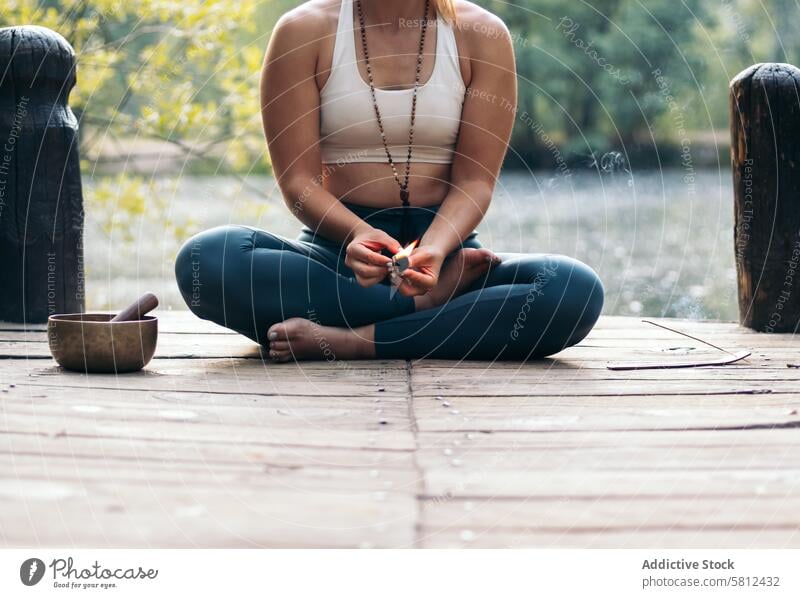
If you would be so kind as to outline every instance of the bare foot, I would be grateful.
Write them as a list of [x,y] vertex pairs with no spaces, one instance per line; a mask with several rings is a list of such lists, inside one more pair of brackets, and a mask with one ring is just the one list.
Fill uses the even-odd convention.
[[307,319],[299,318],[291,318],[268,328],[269,356],[276,362],[286,362],[292,360],[317,359],[329,361],[340,359],[367,359],[375,357],[374,342],[374,329],[372,325],[354,329],[323,326]]
[[466,248],[460,250],[450,259],[446,262],[440,273],[437,286],[424,295],[415,297],[415,306],[417,311],[428,309],[442,305],[460,294],[470,285],[489,270],[491,266],[500,263],[500,259],[491,251],[487,249],[478,249]]

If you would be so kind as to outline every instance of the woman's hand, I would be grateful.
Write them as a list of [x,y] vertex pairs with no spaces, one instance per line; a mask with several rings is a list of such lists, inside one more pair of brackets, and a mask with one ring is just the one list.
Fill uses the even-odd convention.
[[379,252],[384,248],[393,254],[401,250],[401,244],[383,231],[373,228],[369,228],[361,232],[357,233],[347,246],[345,264],[352,269],[359,284],[364,287],[368,287],[378,283],[385,279],[388,273],[387,266],[392,260]]
[[416,248],[411,254],[409,261],[409,267],[402,275],[404,281],[398,289],[403,296],[417,296],[426,294],[438,284],[439,275],[446,255],[440,248],[432,245],[424,245]]

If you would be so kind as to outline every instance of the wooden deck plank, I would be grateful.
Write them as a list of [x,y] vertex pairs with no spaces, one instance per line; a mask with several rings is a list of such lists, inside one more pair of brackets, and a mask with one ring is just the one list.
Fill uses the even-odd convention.
[[122,388],[82,387],[29,384],[22,383],[8,389],[1,396],[8,406],[24,405],[45,407],[50,406],[62,406],[80,412],[91,414],[122,408],[167,408],[171,406],[202,409],[216,408],[257,409],[270,409],[285,417],[298,416],[307,409],[319,411],[346,410],[365,416],[369,414],[368,409],[390,409],[396,411],[407,410],[407,398],[399,392],[388,393],[384,391],[366,395],[336,396],[269,393],[204,392],[188,390],[163,391]]
[[474,530],[465,527],[451,528],[422,528],[418,546],[428,548],[608,548],[683,549],[687,547],[717,549],[756,548],[798,548],[798,534],[796,530],[755,528],[717,529],[706,526],[689,530],[670,528],[655,530],[650,529],[608,530],[601,527],[589,530],[574,530],[570,532],[529,529]]
[[407,429],[398,428],[391,433],[385,433],[384,426],[376,423],[373,429],[356,429],[318,428],[311,430],[294,427],[270,428],[263,426],[238,427],[221,423],[192,423],[184,419],[185,415],[181,410],[173,416],[164,417],[164,421],[156,424],[151,421],[96,422],[88,418],[63,419],[55,417],[32,422],[30,416],[9,415],[3,417],[0,433],[17,432],[55,437],[64,436],[75,436],[105,438],[110,437],[122,437],[146,442],[152,440],[190,440],[236,444],[245,443],[269,445],[368,448],[380,448],[400,450],[411,450],[414,445],[413,434]]
[[[124,547],[306,547],[410,546],[413,542],[413,524],[417,514],[417,505],[412,495],[370,491],[335,493],[261,487],[243,483],[196,486],[188,483],[163,486],[145,483],[122,485],[112,478],[102,482],[19,479],[0,488],[0,503],[5,507],[0,518],[0,541],[5,545]],[[8,504],[14,505],[16,513],[9,510]]]
[[[370,396],[377,392],[402,392],[407,385],[405,361],[310,363],[301,365],[264,363],[260,360],[222,359],[155,359],[144,371],[120,376],[64,372],[51,361],[31,360],[0,360],[0,379],[9,383],[82,388],[126,388],[142,390],[255,393],[315,394],[339,396]],[[544,367],[540,364],[508,370],[495,369],[489,363],[474,364],[467,376],[462,368],[414,369],[413,376],[415,396],[550,396],[589,395],[593,396],[710,393],[736,394],[762,392],[795,392],[800,382],[800,370],[785,367],[774,369],[731,366],[681,369],[667,377],[662,370],[619,372],[602,369]]]
[[514,396],[599,396],[701,394],[705,393],[730,394],[779,393],[796,393],[800,379],[800,371],[784,367],[775,369],[729,366],[679,369],[665,375],[665,370],[615,371],[578,367],[564,368],[526,367],[506,370],[481,364],[475,366],[467,376],[463,369],[441,368],[413,369],[414,393],[416,397],[480,396],[489,397]]
[[12,384],[37,384],[43,386],[114,389],[123,388],[141,390],[209,392],[247,394],[316,394],[324,396],[375,396],[384,392],[405,392],[407,385],[406,362],[394,361],[316,363],[308,365],[262,363],[258,360],[245,360],[232,358],[218,359],[170,359],[154,360],[142,371],[123,375],[103,374],[86,374],[64,371],[53,362],[43,362],[39,360],[0,360],[0,380]]
[[44,327],[0,323],[0,517],[0,541],[7,545],[140,546],[425,546],[800,547],[800,370],[785,367],[800,358],[800,346],[792,335],[762,335],[730,323],[658,320],[725,347],[753,349],[753,357],[733,366],[662,371],[607,371],[607,361],[717,357],[701,344],[630,318],[603,318],[583,343],[550,359],[528,363],[413,361],[326,362],[279,365],[263,362],[256,344],[183,311],[161,313],[157,356],[144,372],[120,376],[62,372],[48,356]]
[[665,451],[680,447],[699,452],[711,448],[741,448],[745,450],[759,448],[768,450],[772,447],[786,451],[794,450],[800,440],[800,435],[793,429],[776,429],[692,430],[668,431],[626,431],[623,437],[617,432],[574,431],[566,433],[545,433],[490,431],[478,433],[450,432],[421,432],[417,434],[417,442],[421,449],[436,447],[467,445],[477,450],[498,451],[533,451],[539,453],[569,449],[592,450],[606,450],[610,448]]
[[643,500],[639,497],[608,498],[600,497],[578,500],[568,498],[543,501],[535,500],[465,500],[461,499],[424,501],[423,527],[479,529],[483,530],[526,529],[566,534],[598,529],[598,522],[608,522],[603,531],[630,530],[659,530],[746,529],[781,530],[798,529],[800,500],[783,496],[733,496],[716,501],[687,498],[658,497],[653,500]]
[[175,488],[186,487],[204,491],[234,489],[243,486],[255,491],[296,491],[300,494],[316,494],[334,496],[348,495],[359,496],[366,492],[379,493],[375,500],[384,500],[389,489],[395,498],[417,494],[417,479],[411,469],[389,468],[378,470],[378,475],[373,475],[374,468],[312,466],[294,467],[272,467],[253,462],[210,466],[201,462],[145,461],[129,462],[122,468],[119,460],[75,459],[72,455],[2,454],[0,458],[0,466],[17,473],[10,486],[17,482],[23,485],[45,479],[51,482],[76,483],[86,486],[105,483],[111,478],[118,487],[147,485],[153,487]]
[[504,497],[531,500],[536,497],[546,501],[592,497],[599,499],[616,496],[657,498],[667,496],[707,497],[714,502],[720,502],[731,496],[766,496],[785,497],[797,492],[800,485],[800,469],[786,469],[760,471],[747,469],[739,471],[723,470],[710,473],[706,471],[629,470],[607,471],[552,471],[544,475],[532,475],[523,470],[512,471],[494,470],[474,470],[469,467],[467,456],[459,458],[460,464],[437,469],[425,469],[426,496],[439,497],[455,496],[495,498]]
[[[223,358],[262,359],[260,346],[245,337],[231,334],[203,334],[193,335],[169,333],[160,333],[155,359],[172,358]],[[36,359],[51,359],[45,331],[30,334],[14,332],[0,333],[0,358],[7,359],[21,358]]]
[[[620,430],[665,430],[716,429],[758,427],[800,427],[800,395],[755,395],[756,401],[743,400],[741,395],[724,395],[714,395],[715,405],[707,404],[703,395],[695,396],[666,395],[655,397],[625,395],[620,402],[616,396],[604,397],[580,396],[564,401],[557,397],[485,397],[461,396],[439,401],[417,398],[415,405],[418,428],[422,431],[516,431],[547,432]],[[771,397],[768,401],[758,401],[765,396]]]
[[5,424],[17,430],[27,430],[25,422],[37,419],[36,429],[86,429],[85,422],[100,429],[106,426],[146,426],[163,427],[165,434],[171,422],[176,422],[188,428],[206,429],[211,426],[230,426],[242,431],[250,429],[262,430],[266,428],[271,433],[281,430],[293,430],[305,436],[315,434],[317,430],[358,431],[378,430],[389,427],[395,430],[409,430],[410,426],[407,420],[407,411],[395,409],[381,409],[381,414],[375,414],[375,409],[356,411],[349,409],[323,409],[307,410],[296,407],[293,412],[282,409],[257,409],[228,407],[192,408],[171,406],[103,409],[94,412],[96,406],[91,404],[74,410],[57,407],[25,406],[7,407],[5,411]]
[[[614,354],[613,361],[644,360],[661,361],[671,359],[694,359],[698,360],[718,358],[723,354],[719,352],[707,351],[701,347],[686,345],[673,345],[661,340],[663,348],[654,347],[649,340],[628,341],[621,347],[606,341],[587,344],[568,349],[543,363],[556,367],[563,363],[575,360],[585,362],[585,367],[605,367],[609,360],[604,352],[611,350]],[[245,337],[217,334],[205,334],[193,336],[174,334],[161,334],[154,359],[175,358],[241,358],[262,359],[261,347]],[[737,367],[753,367],[769,361],[797,362],[800,358],[800,351],[795,347],[796,343],[788,339],[784,342],[749,344],[729,344],[732,350],[748,349],[754,355],[741,363]],[[51,359],[46,339],[21,339],[21,333],[5,333],[5,338],[0,338],[0,359]],[[785,367],[785,363],[765,364],[775,367]],[[460,370],[459,363],[449,366]],[[512,368],[514,364],[506,364],[505,370]],[[47,333],[35,333],[43,337]]]
[[250,441],[236,439],[170,438],[165,439],[151,438],[143,440],[138,437],[60,434],[55,436],[21,432],[1,432],[0,437],[0,455],[71,457],[78,464],[92,460],[110,463],[122,468],[132,463],[137,466],[153,463],[157,465],[164,462],[198,464],[208,467],[233,468],[255,464],[266,470],[293,469],[313,467],[360,469],[368,471],[371,476],[379,476],[384,469],[414,469],[414,448],[364,444],[360,445],[304,444],[300,442],[281,442],[271,438],[261,438]]

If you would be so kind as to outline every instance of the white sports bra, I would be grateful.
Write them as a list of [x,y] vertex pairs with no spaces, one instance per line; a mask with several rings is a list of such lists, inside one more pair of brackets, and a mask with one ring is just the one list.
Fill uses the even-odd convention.
[[[362,78],[357,68],[354,33],[353,0],[342,0],[340,10],[330,75],[320,93],[320,149],[323,163],[386,162],[387,158],[381,139],[368,84]],[[428,81],[419,85],[411,162],[451,164],[461,121],[461,114],[466,88],[461,75],[455,37],[452,27],[437,14],[435,63]],[[405,164],[408,148],[409,122],[413,89],[391,90],[376,88],[376,96],[392,158],[398,164]]]

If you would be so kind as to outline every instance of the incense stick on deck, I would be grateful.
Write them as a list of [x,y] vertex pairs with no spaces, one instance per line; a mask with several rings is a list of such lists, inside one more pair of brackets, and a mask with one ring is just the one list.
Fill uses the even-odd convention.
[[692,339],[697,341],[733,356],[738,355],[721,347],[720,347],[702,339],[669,327],[649,320],[643,319],[642,322],[648,323],[672,332]]
[[699,367],[708,366],[718,366],[731,364],[747,358],[751,355],[750,351],[742,351],[734,353],[707,341],[661,324],[648,320],[643,319],[642,322],[650,324],[699,342],[730,355],[732,357],[693,362],[674,361],[652,362],[640,362],[608,363],[606,367],[611,370],[631,370],[654,369]]

